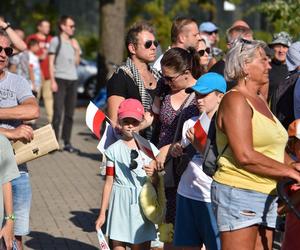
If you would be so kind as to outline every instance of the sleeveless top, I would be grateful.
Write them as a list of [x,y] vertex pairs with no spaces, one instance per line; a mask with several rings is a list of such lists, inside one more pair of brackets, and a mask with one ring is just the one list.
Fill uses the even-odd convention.
[[[273,115],[274,121],[257,111],[247,98],[246,99],[253,112],[252,119],[252,128],[253,144],[254,150],[272,159],[282,163],[284,162],[284,154],[288,136],[287,132],[277,118]],[[239,166],[234,157],[230,147],[227,148],[218,161],[218,165],[219,167],[213,178],[216,181],[220,183],[238,188],[256,191],[267,194],[276,194],[276,180],[272,178],[249,172],[241,166]],[[221,153],[227,144],[228,142],[227,137],[217,126],[216,135],[216,140],[219,153]]]

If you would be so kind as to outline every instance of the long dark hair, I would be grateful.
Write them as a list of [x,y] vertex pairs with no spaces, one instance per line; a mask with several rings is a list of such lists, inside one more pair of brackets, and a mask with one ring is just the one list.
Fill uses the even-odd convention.
[[161,61],[161,67],[166,67],[171,68],[175,71],[179,73],[186,71],[184,70],[189,70],[194,78],[197,79],[201,76],[202,70],[200,63],[200,57],[198,53],[194,48],[190,47],[186,50],[181,48],[172,48],[167,51],[164,55]]

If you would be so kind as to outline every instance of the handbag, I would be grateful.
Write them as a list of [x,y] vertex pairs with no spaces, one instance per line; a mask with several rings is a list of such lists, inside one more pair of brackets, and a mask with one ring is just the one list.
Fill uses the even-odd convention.
[[[177,184],[178,180],[187,167],[190,160],[192,156],[188,152],[190,149],[184,149],[185,153],[182,156],[174,158],[169,153],[164,164],[165,173],[164,178],[165,186],[168,187],[175,187]],[[190,105],[195,96],[195,92],[192,92],[186,99],[177,112],[181,112],[179,116],[176,126],[176,130],[174,136],[172,144],[174,144],[179,139],[179,135],[181,134],[182,125],[183,123],[182,118],[183,114],[182,110]]]
[[228,142],[222,151],[219,155],[218,152],[216,142],[216,130],[215,117],[216,113],[212,118],[208,132],[207,140],[206,143],[203,156],[203,162],[202,164],[203,172],[207,175],[211,177],[214,175],[218,168],[217,163],[218,159],[223,155],[228,146]]
[[18,165],[38,158],[47,154],[52,151],[59,149],[59,145],[56,138],[53,128],[52,128],[51,124],[49,124],[45,126],[33,131],[33,140],[27,143],[25,143],[19,140],[13,143],[12,144],[13,150],[15,155],[16,161]]

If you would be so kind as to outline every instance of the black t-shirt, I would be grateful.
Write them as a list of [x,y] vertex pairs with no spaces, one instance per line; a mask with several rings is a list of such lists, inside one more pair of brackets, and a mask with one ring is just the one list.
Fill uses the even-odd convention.
[[[224,78],[225,63],[226,62],[222,59],[217,62],[210,68],[209,72],[214,72],[219,74],[223,76]],[[226,90],[228,91],[233,88],[236,84],[234,81],[226,81],[227,86]]]
[[141,101],[141,98],[138,87],[134,82],[132,78],[126,74],[123,70],[119,69],[117,73],[116,71],[108,81],[107,84],[107,97],[113,96],[114,95],[124,97],[125,99],[132,98],[136,99],[140,101]]
[[278,61],[275,59],[273,59],[271,63],[271,67],[272,67],[269,72],[269,85],[268,100],[270,100],[271,96],[274,95],[275,91],[277,90],[279,85],[284,83],[285,80],[288,75],[289,72],[286,64],[283,63]]

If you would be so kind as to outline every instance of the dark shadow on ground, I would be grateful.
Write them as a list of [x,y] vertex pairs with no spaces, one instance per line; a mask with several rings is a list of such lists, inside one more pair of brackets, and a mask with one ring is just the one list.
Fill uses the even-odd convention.
[[38,250],[45,249],[64,249],[81,250],[79,249],[86,250],[98,250],[98,248],[96,247],[80,241],[61,237],[54,237],[51,235],[43,232],[33,231],[28,235],[33,238],[25,242],[26,246],[32,249]]
[[76,226],[80,228],[85,232],[95,232],[95,222],[97,218],[99,213],[99,209],[90,209],[90,212],[86,211],[73,211],[69,212],[73,215],[70,219],[71,222]]
[[78,156],[88,158],[92,160],[98,161],[100,164],[101,159],[101,155],[100,151],[99,153],[89,153],[81,151],[78,154]]

